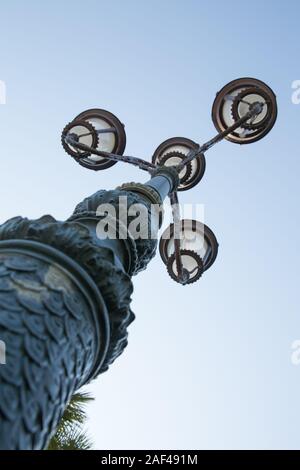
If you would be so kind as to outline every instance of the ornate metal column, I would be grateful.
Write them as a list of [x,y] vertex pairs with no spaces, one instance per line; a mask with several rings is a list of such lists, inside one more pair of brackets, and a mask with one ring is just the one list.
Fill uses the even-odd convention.
[[[163,169],[146,185],[131,183],[113,191],[99,191],[79,204],[70,218],[65,222],[61,222],[48,215],[33,221],[18,216],[0,226],[0,339],[6,343],[6,365],[0,366],[0,449],[43,449],[54,432],[65,408],[74,391],[106,370],[127,345],[127,328],[134,318],[130,305],[133,288],[130,276],[145,268],[155,253],[157,240],[150,237],[134,240],[127,229],[132,217],[128,216],[128,226],[123,225],[119,214],[121,209],[120,203],[126,195],[127,205],[142,204],[149,213],[149,232],[155,222],[151,216],[151,204],[161,204],[163,199],[178,183],[177,172]],[[115,207],[119,231],[124,230],[122,239],[98,239],[96,228],[101,217],[96,214],[100,204],[109,204]]]

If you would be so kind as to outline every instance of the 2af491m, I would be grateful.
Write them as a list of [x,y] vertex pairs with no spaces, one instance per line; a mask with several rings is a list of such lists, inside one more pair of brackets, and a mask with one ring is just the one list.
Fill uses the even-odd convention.
[[197,454],[147,454],[145,459],[144,464],[174,464],[197,465]]

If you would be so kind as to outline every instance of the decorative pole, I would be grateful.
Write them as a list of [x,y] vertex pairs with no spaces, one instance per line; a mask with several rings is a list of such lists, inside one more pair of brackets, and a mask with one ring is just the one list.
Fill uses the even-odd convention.
[[[135,157],[123,156],[126,140],[124,127],[116,117],[106,111],[95,109],[81,113],[63,130],[62,143],[66,151],[81,165],[89,169],[103,170],[121,161],[135,165],[152,175],[147,184],[129,183],[110,191],[101,190],[79,203],[71,217],[63,223],[48,215],[34,221],[17,216],[0,226],[0,341],[5,345],[6,363],[0,366],[0,449],[41,449],[46,448],[71,397],[77,389],[108,369],[109,365],[121,354],[127,344],[127,327],[135,319],[130,307],[133,288],[131,277],[146,267],[155,254],[157,243],[157,233],[162,221],[162,205],[165,198],[170,197],[174,223],[164,232],[160,241],[160,253],[172,279],[183,285],[195,282],[213,263],[217,255],[218,245],[214,235],[209,228],[197,221],[180,219],[177,191],[193,188],[202,178],[205,168],[204,152],[224,138],[236,143],[248,143],[260,139],[273,127],[277,112],[275,95],[264,83],[254,79],[240,79],[230,83],[218,93],[213,108],[213,119],[219,134],[202,146],[188,139],[174,138],[164,142],[154,153],[152,163]],[[144,236],[133,235],[135,216],[131,209],[135,205],[144,216],[143,223]],[[189,232],[194,233],[194,240],[187,236]],[[109,232],[117,236],[103,236]]]
[[[145,207],[150,219],[151,204],[161,205],[164,197],[177,186],[178,179],[176,171],[164,168],[145,185],[130,184],[125,187],[111,191],[99,191],[79,204],[70,218],[65,222],[60,222],[47,215],[35,221],[18,217],[10,220],[0,227],[0,338],[5,342],[7,361],[0,369],[0,413],[1,417],[0,434],[0,449],[40,449],[45,447],[55,430],[69,400],[77,389],[104,371],[121,354],[127,343],[127,327],[135,318],[129,306],[133,289],[131,277],[146,266],[155,253],[157,240],[149,237],[143,240],[134,240],[123,225],[123,239],[100,239],[97,235],[97,225],[101,218],[96,213],[99,206],[109,204],[120,212],[119,200],[125,200],[129,207],[137,203]],[[153,231],[154,220],[148,229]],[[128,216],[128,226],[133,217]]]

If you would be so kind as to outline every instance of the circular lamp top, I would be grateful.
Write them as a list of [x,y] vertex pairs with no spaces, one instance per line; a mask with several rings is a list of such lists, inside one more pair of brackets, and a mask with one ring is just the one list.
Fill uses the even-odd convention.
[[[123,155],[126,144],[126,136],[124,126],[115,115],[107,111],[100,109],[90,109],[79,114],[74,120],[82,120],[86,121],[92,125],[98,133],[98,141],[97,150],[120,155]],[[78,162],[84,167],[95,170],[99,170],[106,169],[112,166],[117,162],[96,155],[92,155],[82,159]],[[109,132],[101,132],[106,130],[107,128]]]
[[84,144],[92,148],[97,148],[98,142],[98,135],[96,132],[94,127],[88,122],[81,120],[77,120],[70,123],[63,129],[62,136],[62,143],[63,147],[68,154],[75,158],[79,158],[87,157],[91,155],[91,153],[78,149],[65,141],[67,135],[72,136],[74,140],[79,143]]
[[263,82],[259,80],[251,78],[242,78],[233,81],[224,86],[217,94],[212,109],[212,117],[215,127],[219,132],[223,132],[244,116],[250,110],[254,103],[260,102],[263,105],[262,112],[255,117],[250,119],[240,127],[226,137],[226,139],[234,143],[245,144],[257,141],[264,137],[274,126],[277,116],[277,108],[276,97],[272,90]]
[[[195,220],[187,219],[181,220],[179,233],[181,250],[187,250],[196,253],[201,258],[203,265],[203,271],[207,270],[214,262],[216,258],[218,250],[218,243],[214,234],[207,226]],[[161,257],[164,263],[167,264],[169,259],[175,253],[174,242],[174,224],[171,224],[163,233],[160,240],[159,248]],[[187,269],[190,270],[191,265],[187,265]],[[185,268],[184,263],[182,268]]]
[[[174,137],[176,138],[171,138],[163,142],[155,151],[152,158],[152,163],[159,165],[175,166],[181,163],[182,159],[187,156],[190,151],[198,149],[198,144],[189,139],[181,137]],[[180,184],[177,191],[182,191],[190,189],[199,183],[203,176],[205,171],[206,162],[203,154],[201,154],[196,158],[194,159],[185,166],[180,173]]]
[[168,258],[167,267],[168,273],[173,280],[180,283],[184,285],[193,283],[197,281],[202,275],[203,271],[203,262],[200,256],[196,252],[189,250],[180,250],[183,275],[181,280],[178,274],[177,264],[176,259],[175,252]]

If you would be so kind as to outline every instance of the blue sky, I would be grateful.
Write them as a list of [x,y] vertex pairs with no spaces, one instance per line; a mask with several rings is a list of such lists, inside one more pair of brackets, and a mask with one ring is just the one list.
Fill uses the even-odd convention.
[[269,135],[255,144],[241,146],[225,141],[207,153],[207,171],[200,185],[181,195],[182,202],[205,204],[205,221],[216,234],[220,245],[217,262],[196,285],[181,287],[170,280],[158,255],[145,272],[134,279],[135,287],[132,306],[137,318],[130,328],[129,345],[122,357],[103,375],[89,386],[97,399],[90,409],[89,431],[98,449],[156,448],[161,449],[300,448],[299,420],[300,416],[300,367],[291,364],[291,343],[300,336],[299,281],[299,133],[300,105],[291,104],[292,81],[299,79],[299,1],[253,1],[247,4],[237,1],[166,0],[145,2],[131,0],[43,2],[12,0],[1,5],[0,56],[0,77],[7,85],[7,104],[0,107],[1,151],[0,222],[18,214],[34,218],[49,212],[59,219],[67,218],[79,200],[101,188],[110,189],[125,181],[145,181],[148,177],[137,169],[119,164],[104,173],[91,172],[77,165],[63,151],[60,142],[61,129],[80,112],[91,107],[109,109],[125,123],[128,142],[126,152],[149,159],[157,146],[167,138],[180,135],[202,143],[216,134],[210,116],[215,93],[230,80],[245,76],[255,77],[268,83],[277,94],[279,111],[277,123]]

